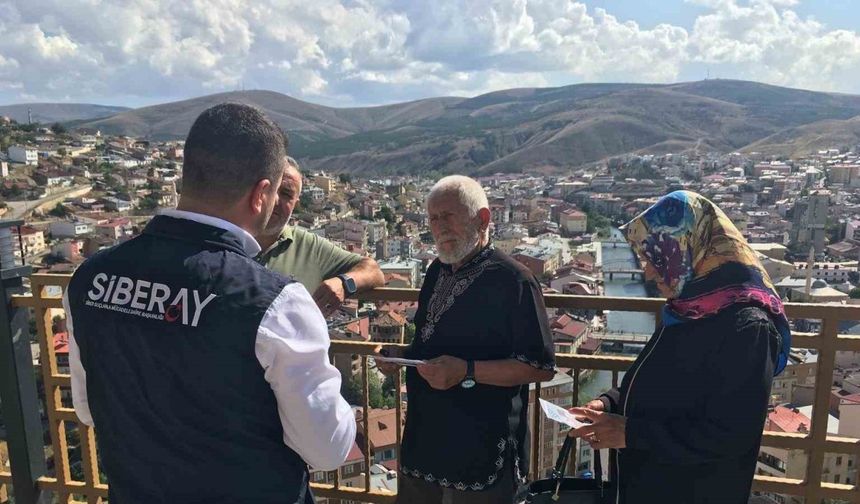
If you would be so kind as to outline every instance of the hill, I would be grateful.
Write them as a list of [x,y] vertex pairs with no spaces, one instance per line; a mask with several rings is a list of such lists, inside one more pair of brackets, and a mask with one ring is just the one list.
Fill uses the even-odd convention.
[[759,152],[769,155],[794,157],[833,147],[852,146],[860,145],[860,115],[846,120],[830,120],[820,121],[794,128],[787,129],[751,144],[744,149],[747,152]]
[[377,128],[393,127],[432,116],[442,110],[447,103],[456,102],[460,99],[439,98],[378,107],[337,109],[309,103],[272,91],[255,90],[222,93],[186,100],[131,110],[109,117],[80,124],[81,128],[98,129],[106,134],[139,136],[157,140],[181,139],[185,137],[195,118],[204,110],[216,104],[226,102],[246,103],[261,108],[282,127],[290,133],[309,140],[340,138]]
[[[469,98],[442,97],[378,107],[356,108],[333,108],[308,103],[275,92],[257,91],[225,93],[127,111],[111,117],[83,123],[83,127],[101,129],[103,133],[141,136],[156,139],[184,138],[195,117],[205,108],[222,101],[236,101],[260,106],[291,135],[291,152],[305,167],[339,172],[412,173],[432,171],[470,173],[567,170],[628,153],[653,153],[695,151],[732,151],[756,148],[761,151],[795,153],[809,146],[855,143],[845,129],[857,123],[851,119],[860,116],[860,96],[814,92],[741,81],[710,80],[666,85],[630,84],[584,84],[561,87],[511,89]],[[815,142],[788,139],[817,135]]]
[[21,104],[0,106],[0,116],[9,117],[20,123],[28,123],[28,109],[32,111],[32,121],[46,124],[52,124],[56,122],[86,121],[114,115],[130,109],[124,107],[71,103],[33,103],[29,104]]

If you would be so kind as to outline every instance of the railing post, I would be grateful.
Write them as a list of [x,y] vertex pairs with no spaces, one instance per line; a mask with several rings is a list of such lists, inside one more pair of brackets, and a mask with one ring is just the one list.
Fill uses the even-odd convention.
[[835,358],[838,334],[838,319],[831,312],[822,318],[821,337],[821,344],[817,364],[817,370],[815,380],[815,395],[812,414],[810,435],[812,450],[806,454],[808,459],[806,479],[805,498],[808,503],[817,503],[821,501],[821,479],[823,467],[829,410],[829,404],[835,364]]
[[47,473],[43,433],[29,331],[29,316],[26,308],[13,308],[10,296],[23,293],[23,277],[30,274],[30,267],[0,270],[0,398],[3,408],[3,415],[7,431],[7,442],[12,476],[13,494],[17,504],[49,503],[48,492],[40,492],[36,481]]

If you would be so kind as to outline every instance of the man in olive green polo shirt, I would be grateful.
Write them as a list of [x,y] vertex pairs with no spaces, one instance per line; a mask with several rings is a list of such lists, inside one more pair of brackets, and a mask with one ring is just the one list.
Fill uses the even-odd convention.
[[308,231],[287,225],[302,191],[302,178],[294,159],[287,157],[287,165],[279,192],[279,198],[266,229],[256,238],[263,251],[257,259],[269,268],[285,275],[291,275],[310,292],[324,316],[328,316],[338,309],[350,294],[384,285],[384,277],[375,260],[345,251],[331,242]]

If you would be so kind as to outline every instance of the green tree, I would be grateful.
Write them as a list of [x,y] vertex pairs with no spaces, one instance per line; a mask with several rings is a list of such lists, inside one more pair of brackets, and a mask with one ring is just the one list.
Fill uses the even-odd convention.
[[62,203],[58,203],[55,207],[49,211],[49,215],[62,218],[68,216],[70,212],[68,210]]
[[370,370],[368,378],[369,392],[369,403],[372,408],[385,408],[385,398],[382,389],[382,383],[377,372],[374,370]]
[[[369,406],[372,408],[392,408],[395,404],[395,395],[392,379],[389,384],[386,378],[386,385],[380,380],[379,375],[375,370],[371,370],[368,376],[369,396]],[[341,393],[350,405],[363,405],[363,395],[362,380],[360,376],[356,376],[348,380],[342,381]]]
[[311,197],[310,193],[306,192],[302,192],[299,199],[299,208],[307,209],[311,207],[313,203]]
[[142,210],[153,210],[158,207],[158,203],[156,199],[152,196],[146,196],[140,200],[139,205],[138,203],[138,208]]
[[390,208],[385,206],[375,213],[375,218],[381,218],[385,220],[388,224],[392,224],[395,222],[395,218],[394,214]]
[[362,388],[360,379],[354,377],[348,379],[344,378],[342,381],[341,390],[341,394],[348,403],[352,405],[362,405]]
[[343,184],[347,184],[351,183],[351,175],[349,174],[344,173],[339,175],[339,181]]
[[67,131],[65,127],[61,123],[57,122],[51,126],[51,130],[56,134],[65,134]]
[[611,227],[611,222],[609,218],[597,212],[590,210],[586,212],[587,216],[587,232],[592,233],[596,231],[601,232],[607,231]]
[[849,293],[849,297],[852,299],[860,299],[860,288],[853,288]]

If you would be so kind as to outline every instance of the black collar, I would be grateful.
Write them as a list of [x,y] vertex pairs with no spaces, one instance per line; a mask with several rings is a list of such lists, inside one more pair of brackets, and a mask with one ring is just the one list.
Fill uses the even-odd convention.
[[145,234],[199,244],[209,247],[232,251],[247,257],[241,239],[231,232],[221,228],[200,223],[191,220],[159,215],[153,218],[142,231]]

